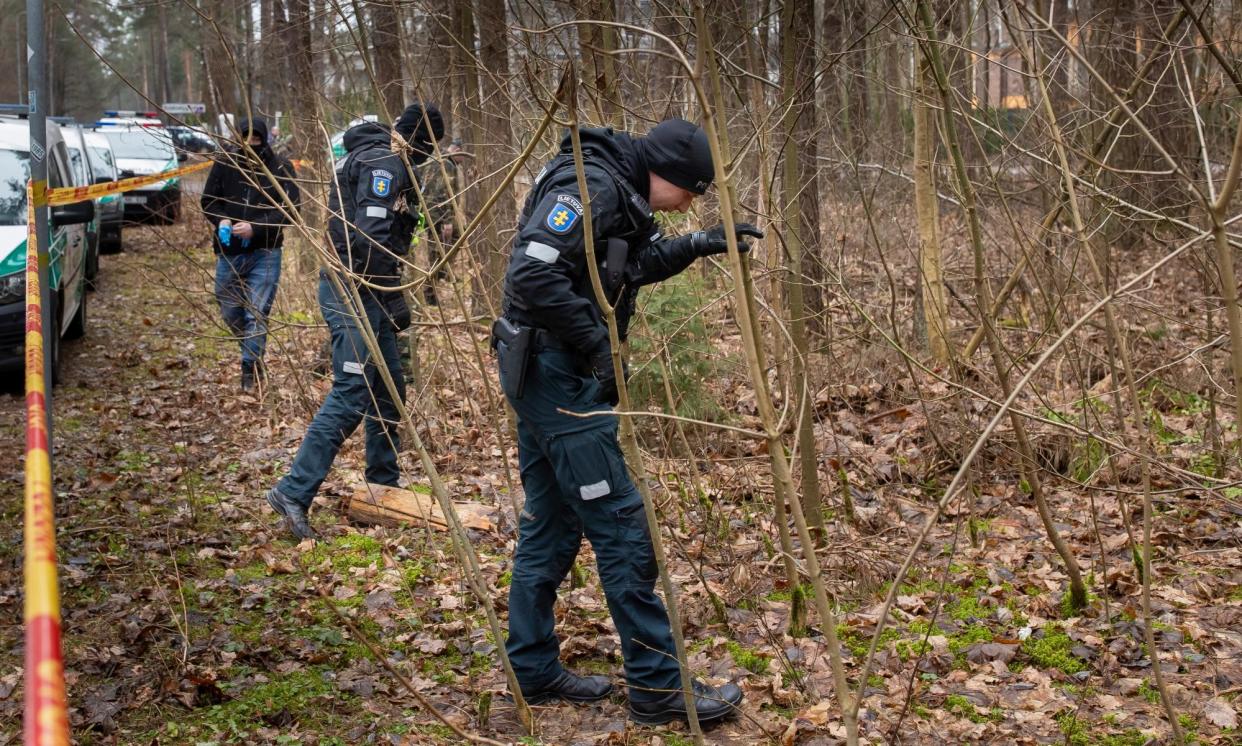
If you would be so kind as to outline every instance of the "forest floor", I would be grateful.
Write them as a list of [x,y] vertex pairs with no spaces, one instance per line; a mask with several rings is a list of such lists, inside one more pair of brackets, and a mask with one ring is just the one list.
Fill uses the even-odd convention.
[[[78,744],[445,744],[458,743],[371,654],[355,632],[373,640],[391,666],[460,727],[505,742],[560,744],[687,744],[686,728],[646,728],[627,722],[624,687],[602,704],[537,706],[537,736],[525,736],[508,701],[491,634],[444,534],[419,528],[376,528],[349,524],[344,501],[361,482],[362,439],[352,438],[322,490],[313,517],[322,540],[295,545],[282,531],[261,495],[286,468],[329,382],[312,371],[325,335],[306,288],[295,291],[289,255],[270,354],[271,386],[261,398],[238,393],[236,344],[224,339],[210,294],[211,257],[201,220],[192,212],[177,226],[127,229],[125,254],[104,258],[101,289],[91,297],[89,336],[66,346],[64,382],[55,390],[57,521],[71,726]],[[1068,615],[1060,599],[1066,580],[1023,484],[1003,469],[975,481],[974,500],[949,505],[902,586],[864,692],[861,729],[866,742],[1130,745],[1165,742],[1170,734],[1152,677],[1152,654],[1159,656],[1184,732],[1203,744],[1241,743],[1236,715],[1242,686],[1242,517],[1237,502],[1182,488],[1156,492],[1153,590],[1157,651],[1143,644],[1138,582],[1117,495],[1091,479],[1104,466],[1086,443],[1070,445],[1065,467],[1084,488],[1048,479],[1056,520],[1090,577],[1088,610]],[[792,638],[785,633],[794,591],[783,581],[763,452],[732,435],[695,434],[698,462],[655,459],[665,448],[655,427],[644,430],[683,612],[692,668],[712,681],[737,680],[747,693],[741,717],[707,730],[709,744],[835,744],[843,738],[822,635]],[[823,553],[829,587],[839,608],[847,672],[855,684],[891,578],[954,469],[928,443],[928,410],[913,405],[897,383],[868,379],[827,381],[815,404],[836,435],[822,456],[830,524]],[[495,431],[472,342],[485,343],[486,324],[459,321],[445,335],[430,327],[419,346],[421,384],[410,389],[418,426],[455,498],[494,506],[495,529],[471,533],[502,620],[515,533],[501,454],[515,462],[512,440]],[[0,434],[14,460],[0,488],[0,746],[20,739],[23,652],[21,619],[22,398],[11,390],[0,398]],[[619,650],[586,544],[556,606],[565,662],[575,669],[622,678]],[[1173,396],[1162,404],[1162,449],[1184,469],[1203,459],[1191,433],[1201,430],[1202,402]],[[712,395],[738,424],[754,426],[753,397],[740,377],[710,382]],[[843,520],[837,462],[855,498],[856,521]],[[943,385],[930,377],[915,383],[940,407],[954,406]],[[980,427],[992,411],[968,406],[963,416]],[[423,483],[414,457],[406,453],[407,478]]]

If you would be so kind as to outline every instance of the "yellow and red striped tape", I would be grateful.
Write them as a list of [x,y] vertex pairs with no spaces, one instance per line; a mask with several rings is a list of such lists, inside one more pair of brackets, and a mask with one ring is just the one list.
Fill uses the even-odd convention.
[[154,174],[133,177],[105,183],[79,187],[66,187],[47,190],[47,205],[52,206],[64,205],[127,191],[168,179],[174,178],[209,168],[213,162],[205,161]]
[[57,574],[53,500],[50,458],[50,438],[45,406],[44,355],[35,209],[36,201],[45,197],[45,182],[27,184],[28,226],[26,269],[26,316],[25,365],[26,387],[26,439],[24,556],[25,679],[24,743],[28,746],[67,746],[69,742],[67,705],[61,648],[61,621]]

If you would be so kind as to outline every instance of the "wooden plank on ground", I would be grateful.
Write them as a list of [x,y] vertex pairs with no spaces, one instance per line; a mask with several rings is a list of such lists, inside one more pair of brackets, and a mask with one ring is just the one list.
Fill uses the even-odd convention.
[[[445,532],[449,526],[434,496],[394,487],[368,484],[354,492],[349,503],[349,519],[360,523],[384,525],[426,525]],[[487,531],[495,530],[495,509],[478,503],[454,501],[453,506],[462,523],[468,528]]]

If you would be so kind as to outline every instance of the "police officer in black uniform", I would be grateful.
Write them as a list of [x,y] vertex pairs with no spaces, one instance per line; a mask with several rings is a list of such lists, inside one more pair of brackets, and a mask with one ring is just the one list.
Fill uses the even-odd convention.
[[[343,442],[365,417],[366,481],[395,487],[398,483],[399,411],[379,373],[379,365],[386,366],[403,401],[405,380],[401,371],[395,334],[409,325],[409,311],[402,292],[380,290],[370,285],[393,287],[400,284],[402,261],[417,225],[418,205],[412,173],[397,150],[409,146],[406,156],[412,166],[421,163],[433,149],[431,143],[443,136],[443,120],[435,106],[415,104],[406,109],[394,127],[367,121],[346,131],[343,142],[348,155],[339,163],[330,188],[328,233],[341,266],[320,272],[319,305],[331,332],[333,386],[312,422],[288,474],[265,494],[269,505],[283,517],[285,525],[298,539],[315,537],[306,515]],[[374,332],[383,359],[374,360],[364,342],[363,323]],[[333,272],[346,292],[342,296],[327,272]],[[350,286],[357,286],[362,306],[355,303]],[[394,147],[392,130],[402,137]]]
[[[687,717],[667,613],[654,588],[658,573],[641,497],[626,470],[618,441],[616,416],[575,417],[562,412],[608,412],[618,399],[609,338],[590,280],[583,234],[585,205],[577,183],[568,134],[558,155],[538,175],[520,218],[504,286],[504,314],[492,327],[503,389],[518,417],[520,474],[526,495],[510,586],[507,650],[526,700],[535,703],[556,699],[582,703],[607,697],[613,686],[605,676],[577,676],[561,667],[553,612],[556,590],[572,566],[584,534],[593,546],[608,606],[622,642],[632,718],[647,724]],[[617,314],[618,330],[624,340],[639,287],[677,275],[697,258],[727,251],[723,227],[670,239],[662,237],[652,211],[685,211],[713,182],[713,163],[705,133],[693,123],[673,118],[657,125],[644,138],[608,129],[582,129],[581,138],[599,274]],[[695,681],[696,708],[701,722],[731,715],[743,696],[737,685],[711,686]],[[747,251],[746,236],[763,236],[752,224],[737,224],[739,248]]]

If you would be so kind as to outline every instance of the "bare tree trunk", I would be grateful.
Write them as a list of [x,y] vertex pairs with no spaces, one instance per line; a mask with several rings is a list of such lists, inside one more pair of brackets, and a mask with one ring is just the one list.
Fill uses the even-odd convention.
[[[453,7],[458,44],[453,47],[453,69],[458,72],[460,118],[464,120],[467,149],[481,156],[483,150],[492,150],[487,146],[483,118],[483,106],[480,96],[479,64],[474,55],[475,43],[475,17],[471,2],[454,2]],[[487,165],[481,157],[477,157],[459,170],[466,184],[470,184],[464,195],[464,204],[467,217],[474,217],[485,200],[484,188],[475,178],[477,174],[486,172]],[[474,266],[482,268],[488,266],[490,241],[483,237],[484,231],[496,229],[495,218],[486,218],[487,222],[468,240]],[[475,306],[485,307],[487,303],[488,284],[485,271],[472,277],[472,301]]]
[[[788,521],[788,508],[784,499],[779,497],[774,502],[779,544],[786,582],[798,601],[791,605],[789,629],[792,634],[800,634],[806,630],[806,602],[799,592],[800,576],[795,560],[795,553]],[[754,122],[764,122],[772,110],[763,83],[767,73],[766,49],[762,45],[766,38],[761,34],[758,39],[747,34],[746,44],[752,76],[748,79],[750,94],[748,106],[752,108]],[[758,170],[760,174],[759,214],[773,213],[772,205],[778,201],[772,191],[772,179],[767,176],[776,172],[779,155],[774,148],[769,128],[758,128]],[[764,239],[768,249],[767,260],[769,264],[779,264],[781,260],[778,238]],[[774,279],[768,285],[774,303],[780,303],[782,283]],[[775,356],[781,359],[791,357],[778,348]],[[754,20],[761,27],[767,22],[760,17]],[[779,334],[776,341],[783,342]]]
[[[591,99],[597,120],[601,125],[620,128],[622,124],[621,109],[617,88],[617,78],[615,58],[609,53],[617,49],[617,33],[614,27],[595,25],[578,26],[579,45],[587,84],[587,92]],[[578,11],[578,19],[616,22],[615,0],[584,0]]]
[[427,15],[423,18],[430,40],[426,53],[418,63],[416,69],[419,74],[411,76],[416,87],[420,86],[446,116],[448,129],[454,137],[462,137],[457,100],[457,87],[454,83],[453,61],[457,58],[453,33],[454,27],[453,0],[434,0],[427,9]]
[[381,0],[369,6],[372,25],[370,40],[376,80],[379,87],[381,119],[390,122],[399,116],[404,108],[401,69],[401,50],[399,16],[391,0]]
[[[825,308],[823,293],[824,269],[819,257],[820,239],[820,197],[816,116],[815,76],[817,55],[810,51],[815,49],[816,39],[813,3],[792,1],[784,8],[782,19],[789,19],[782,37],[782,65],[792,71],[786,97],[790,119],[786,120],[786,148],[793,146],[793,151],[786,150],[786,178],[792,177],[791,182],[798,200],[795,223],[797,247],[788,251],[797,251],[799,265],[796,284],[803,290],[803,312],[796,321],[806,323],[808,330],[822,335],[826,328],[823,316]],[[797,168],[791,171],[791,164]]]
[[[683,104],[685,97],[685,74],[675,60],[656,55],[651,62],[647,93],[652,105],[653,115],[656,119],[664,119],[670,116],[690,116],[690,112],[684,110]],[[653,25],[656,31],[684,47],[688,18],[684,0],[653,0]]]
[[503,185],[503,174],[513,152],[511,128],[511,104],[506,84],[509,77],[509,56],[505,0],[479,0],[478,10],[480,49],[480,64],[488,72],[480,79],[481,113],[484,141],[478,144],[480,171],[486,176],[482,179],[483,195],[490,195],[499,189],[501,193],[496,210],[491,211],[480,233],[480,244],[484,259],[482,263],[484,298],[489,308],[494,304],[490,300],[498,295],[507,257],[507,243],[501,235],[497,215],[513,215],[515,211],[514,194],[511,185]]
[[[208,23],[204,31],[204,57],[207,80],[207,90],[219,113],[234,113],[238,111],[239,93],[237,72],[234,65],[235,58],[233,51],[235,36],[229,0],[208,0],[205,6],[212,23]],[[243,64],[242,60],[236,59],[236,65]]]
[[[1166,152],[1182,163],[1193,153],[1194,129],[1191,117],[1186,113],[1184,97],[1177,82],[1180,76],[1168,68],[1177,68],[1178,47],[1176,38],[1162,39],[1162,30],[1178,11],[1178,0],[1148,0],[1140,5],[1143,14],[1138,25],[1138,51],[1141,59],[1155,58],[1151,84],[1146,87],[1147,103],[1137,113],[1150,131],[1157,133]],[[1142,177],[1142,190],[1153,210],[1172,215],[1187,216],[1193,207],[1193,197],[1175,174]],[[1162,154],[1144,140],[1138,167],[1145,170],[1168,170]]]
[[[810,279],[804,259],[807,246],[818,246],[819,202],[816,184],[815,149],[808,126],[814,124],[814,90],[800,87],[806,80],[807,70],[798,60],[815,57],[805,53],[807,38],[814,27],[809,5],[804,3],[788,3],[783,11],[782,27],[795,30],[799,24],[809,24],[801,34],[790,31],[783,35],[781,75],[784,110],[784,137],[781,211],[784,219],[784,235],[788,264],[786,291],[790,314],[794,347],[792,388],[798,402],[798,438],[801,473],[802,506],[809,525],[821,542],[825,533],[812,420],[813,414],[807,382],[807,357],[809,353],[806,292]],[[813,203],[804,198],[807,192],[815,195]]]
[[917,87],[913,103],[914,189],[919,242],[920,288],[922,317],[927,347],[933,358],[943,364],[949,361],[949,321],[946,292],[943,280],[941,249],[939,234],[939,209],[935,175],[935,133],[929,100],[935,89],[934,76],[926,60],[920,57],[916,79]]
[[159,86],[158,103],[162,104],[171,100],[172,96],[171,75],[171,65],[168,55],[169,43],[167,14],[165,4],[161,3],[156,6],[157,32],[156,73]]
[[[324,189],[331,168],[327,155],[328,149],[320,129],[321,114],[317,91],[321,90],[321,81],[317,75],[312,44],[311,0],[284,0],[288,3],[289,23],[288,48],[293,84],[290,94],[290,110],[288,118],[296,155],[309,163],[309,167],[299,170],[303,196],[303,221],[313,228],[324,225]],[[309,278],[318,266],[315,246],[305,246],[296,256],[296,267],[301,275]]]

